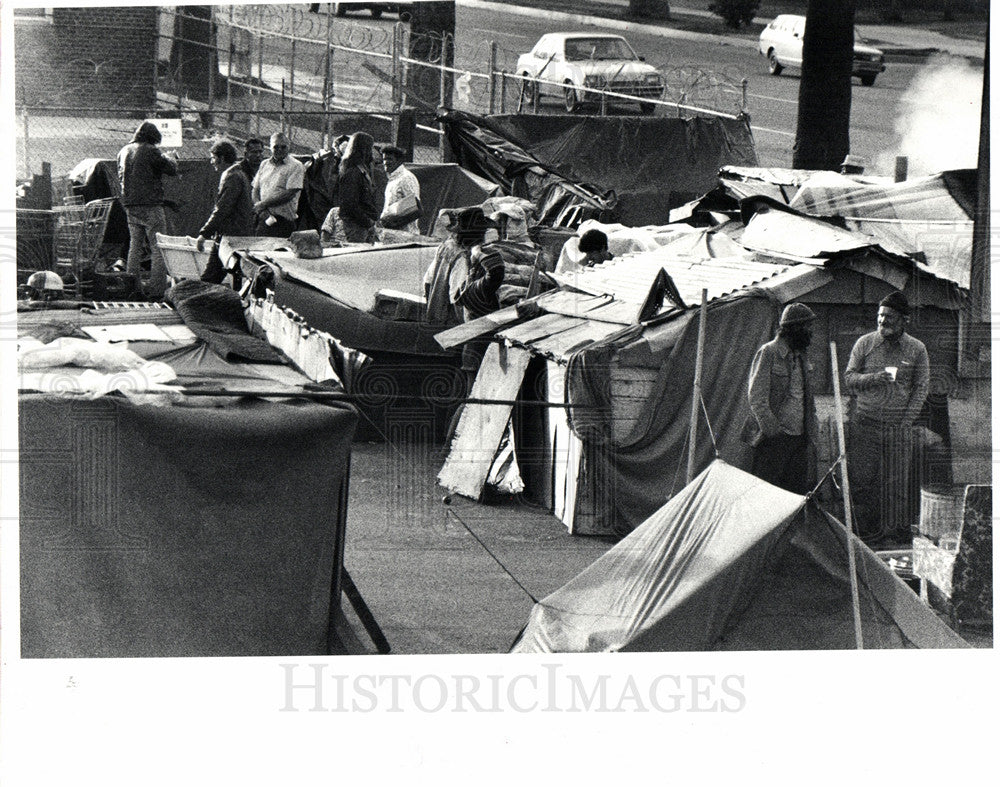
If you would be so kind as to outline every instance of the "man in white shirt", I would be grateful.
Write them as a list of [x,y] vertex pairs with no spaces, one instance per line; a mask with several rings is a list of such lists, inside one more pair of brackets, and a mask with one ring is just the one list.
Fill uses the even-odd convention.
[[298,199],[304,183],[305,166],[289,155],[290,143],[286,135],[279,132],[270,137],[272,156],[261,162],[252,184],[253,211],[255,218],[255,231],[258,236],[287,238],[295,231],[297,216]]
[[419,216],[415,217],[406,224],[398,225],[393,222],[391,218],[399,213],[400,203],[407,198],[411,197],[419,201],[420,195],[420,185],[415,175],[404,165],[405,154],[401,148],[390,146],[383,149],[382,154],[384,165],[389,178],[385,190],[385,205],[382,215],[382,222],[385,226],[413,233],[419,234]]

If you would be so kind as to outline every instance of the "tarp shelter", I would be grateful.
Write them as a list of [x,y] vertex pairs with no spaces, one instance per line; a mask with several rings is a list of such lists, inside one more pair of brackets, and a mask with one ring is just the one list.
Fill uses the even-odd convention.
[[[850,649],[856,645],[845,527],[802,497],[780,489],[720,461],[715,461],[669,502],[575,578],[536,604],[513,652],[569,652]],[[889,568],[855,537],[849,537],[856,555],[863,648],[965,648],[967,646]]]
[[702,117],[686,118],[577,115],[548,115],[516,114],[490,117],[491,127],[538,159],[572,181],[595,184],[600,190],[612,189],[617,196],[617,219],[630,227],[666,223],[671,209],[699,196],[715,186],[720,168],[726,165],[757,165],[757,157],[748,117]]
[[590,184],[567,177],[526,149],[524,143],[514,140],[495,122],[500,116],[486,118],[459,111],[449,111],[439,117],[454,157],[465,168],[499,185],[505,195],[526,198],[536,205],[536,223],[553,226],[575,226],[588,217],[610,222],[616,219],[616,195],[600,184]]
[[[954,390],[946,381],[955,379],[961,293],[954,283],[934,277],[923,264],[883,252],[869,236],[780,208],[767,199],[747,202],[747,225],[733,221],[718,228],[662,227],[641,239],[664,244],[561,277],[566,290],[535,301],[541,315],[514,315],[492,326],[500,341],[546,359],[548,383],[535,383],[554,401],[569,403],[568,424],[559,411],[547,412],[549,438],[520,440],[523,456],[546,456],[536,490],[529,482],[525,493],[553,510],[575,533],[628,533],[685,483],[701,289],[708,289],[702,388],[694,467],[702,469],[717,455],[739,467],[749,467],[750,453],[738,435],[748,412],[745,385],[755,350],[773,337],[782,305],[795,300],[807,303],[818,315],[810,353],[816,395],[828,397],[832,390],[829,341],[838,342],[838,370],[844,370],[853,341],[873,328],[878,301],[894,289],[903,290],[916,310],[909,330],[928,346],[933,371],[927,426],[949,444],[948,397]],[[669,279],[663,311],[638,321],[638,305],[649,291],[650,272],[661,269]],[[818,404],[824,459],[831,459],[830,407]],[[713,234],[725,235],[725,243],[711,240]]]
[[[111,308],[94,311],[43,311],[18,314],[18,334],[49,338],[72,327],[146,336],[128,346],[145,359],[166,363],[176,372],[178,384],[193,390],[256,392],[260,395],[144,399],[141,395],[88,398],[47,393],[21,393],[19,407],[21,656],[27,658],[297,655],[329,653],[331,622],[338,607],[344,544],[349,455],[357,414],[349,404],[312,402],[305,387],[311,379],[283,363],[248,362],[233,355],[253,344],[232,334],[223,343],[231,348],[229,361],[198,339],[172,309]],[[71,390],[73,377],[91,369],[55,368],[57,389]]]

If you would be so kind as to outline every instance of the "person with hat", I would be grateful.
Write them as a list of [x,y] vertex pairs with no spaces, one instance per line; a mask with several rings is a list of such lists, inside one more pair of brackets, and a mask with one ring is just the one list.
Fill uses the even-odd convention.
[[926,401],[929,388],[929,359],[925,344],[905,332],[910,316],[910,306],[902,292],[894,291],[880,301],[877,319],[877,330],[861,336],[853,346],[844,376],[845,387],[852,396],[849,421],[848,466],[854,516],[860,535],[868,541],[909,542],[914,507],[910,488],[913,448],[913,427]]
[[64,294],[64,283],[61,277],[53,271],[41,270],[29,275],[26,284],[29,300],[36,301],[51,301],[61,299]]
[[799,494],[807,494],[813,487],[815,476],[815,447],[818,428],[810,379],[811,368],[807,355],[816,314],[803,303],[792,303],[785,307],[780,317],[777,335],[758,349],[752,362],[748,388],[750,414],[744,424],[741,438],[753,447],[752,473],[774,485]]
[[[416,177],[405,165],[405,153],[400,147],[388,146],[382,149],[382,157],[388,179],[384,190],[385,200],[381,218],[383,225],[419,235],[420,230],[418,221],[419,215],[420,186]],[[412,206],[419,212],[412,220],[404,224],[390,223],[390,219],[400,216],[402,205]]]
[[[498,291],[503,282],[505,273],[503,258],[496,251],[483,248],[486,232],[496,227],[495,222],[488,218],[480,206],[447,213],[449,236],[439,247],[424,279],[428,322],[442,324],[473,320],[499,309]],[[489,338],[477,337],[463,343],[461,367],[465,377],[465,394],[470,392],[489,343]],[[446,443],[450,442],[463,408],[456,409],[449,426]]]

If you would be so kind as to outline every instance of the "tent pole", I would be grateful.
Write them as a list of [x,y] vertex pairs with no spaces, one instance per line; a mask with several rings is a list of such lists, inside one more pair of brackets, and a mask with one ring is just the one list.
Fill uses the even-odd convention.
[[843,420],[843,411],[840,390],[838,360],[836,343],[831,340],[830,345],[835,411],[840,454],[839,463],[841,468],[843,501],[847,534],[848,558],[851,587],[856,646],[859,650],[863,648],[859,595],[853,539],[854,533],[850,500],[850,494]]
[[699,406],[701,398],[701,386],[707,307],[707,289],[703,289],[701,299],[693,395],[689,431],[689,447],[687,467],[686,483],[690,484],[694,477],[697,427]]

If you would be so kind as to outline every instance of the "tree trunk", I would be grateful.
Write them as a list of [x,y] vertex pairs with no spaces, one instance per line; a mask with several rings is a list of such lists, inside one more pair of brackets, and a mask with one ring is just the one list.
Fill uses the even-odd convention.
[[417,66],[409,64],[407,74],[407,86],[417,96],[434,106],[451,106],[454,77],[452,71],[445,72],[443,87],[440,66],[454,67],[454,41],[456,13],[454,0],[447,2],[421,2],[412,4],[408,58],[435,64],[434,66]]
[[853,54],[853,31],[855,0],[809,0],[804,36],[796,137],[792,163],[793,168],[838,170],[850,149],[849,135],[851,100],[851,78]]
[[171,46],[170,64],[179,92],[186,93],[189,97],[204,100],[209,96],[209,84],[218,74],[218,58],[215,46],[215,27],[212,14],[212,6],[177,6],[174,21],[174,39]]
[[638,18],[666,20],[670,18],[670,8],[668,0],[629,0],[628,16],[631,18]]

